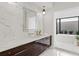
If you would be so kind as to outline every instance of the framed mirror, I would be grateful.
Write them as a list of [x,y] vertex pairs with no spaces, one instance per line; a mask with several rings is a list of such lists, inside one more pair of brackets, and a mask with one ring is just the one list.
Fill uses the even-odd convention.
[[32,34],[33,33],[36,31],[37,27],[37,13],[34,11],[29,9],[23,8],[24,12],[24,16],[23,27],[23,32],[27,32]]

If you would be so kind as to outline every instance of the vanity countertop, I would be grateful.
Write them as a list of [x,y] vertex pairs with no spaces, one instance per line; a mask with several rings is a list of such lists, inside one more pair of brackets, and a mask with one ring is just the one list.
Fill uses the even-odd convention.
[[50,36],[49,34],[43,34],[45,35],[35,36],[20,36],[22,37],[18,36],[20,38],[16,39],[4,39],[0,41],[0,52],[13,48],[24,44],[32,42],[36,40],[42,39],[42,38]]

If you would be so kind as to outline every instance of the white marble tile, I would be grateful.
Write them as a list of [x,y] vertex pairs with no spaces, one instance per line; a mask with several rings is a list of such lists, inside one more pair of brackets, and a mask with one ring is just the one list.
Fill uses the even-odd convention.
[[76,54],[72,53],[58,49],[54,49],[56,48],[52,49],[54,48],[49,48],[41,54],[39,55],[42,56],[79,56]]
[[53,49],[49,48],[41,54],[39,55],[42,56],[52,56],[56,55],[53,51]]

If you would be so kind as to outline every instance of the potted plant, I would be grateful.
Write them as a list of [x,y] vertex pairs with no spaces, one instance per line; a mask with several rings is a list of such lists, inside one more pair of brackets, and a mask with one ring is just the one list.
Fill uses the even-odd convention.
[[67,31],[65,29],[64,34],[67,34]]
[[77,42],[78,47],[79,45],[79,35],[76,36]]
[[76,35],[79,35],[79,31],[78,32],[77,30]]
[[63,31],[60,31],[60,34],[63,34]]
[[69,31],[69,34],[73,34],[73,31]]
[[76,38],[77,42],[76,42],[79,47],[79,31],[77,32],[76,33]]

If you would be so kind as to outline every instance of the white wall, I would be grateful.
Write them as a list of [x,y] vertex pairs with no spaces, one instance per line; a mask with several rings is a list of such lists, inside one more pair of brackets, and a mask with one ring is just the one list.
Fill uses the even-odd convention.
[[[12,44],[14,43],[16,44],[18,40],[23,40],[23,39],[27,39],[28,40],[26,37],[27,34],[26,32],[23,32],[23,19],[24,19],[23,17],[24,17],[23,10],[22,7],[16,3],[10,4],[6,2],[6,3],[0,3],[0,47],[2,47],[1,45],[2,45],[3,43],[6,43],[4,45],[8,45],[10,42]],[[4,46],[3,47],[4,47]],[[5,47],[6,48],[6,47]]]
[[74,7],[76,8],[71,8],[60,11],[55,12],[54,16],[55,14],[55,18],[59,18],[68,17],[75,16],[79,16],[79,7]]
[[[55,34],[55,26],[54,13],[54,9],[53,8],[49,10],[51,11],[48,11],[46,15],[44,17],[44,32],[47,33],[48,33],[52,35],[52,46],[51,46],[52,48],[54,44]],[[52,5],[52,7],[53,7],[53,6]]]
[[[57,36],[59,35],[55,35],[55,37],[54,46],[57,47],[65,49],[73,52],[79,53],[78,51],[79,49],[79,47],[74,44],[75,40],[75,36],[66,35],[62,34],[62,35]],[[75,8],[66,9],[64,10],[55,12],[54,17],[55,15],[55,21],[56,19],[57,18],[70,17],[75,16],[79,16],[79,7],[75,7]],[[56,29],[56,28],[55,27],[55,29]]]
[[[6,46],[6,43],[9,47],[10,45],[7,44],[13,44],[14,42],[16,45],[17,41],[25,39],[28,39],[26,37],[27,33],[25,32],[23,32],[23,21],[24,17],[23,10],[21,6],[23,6],[23,5],[15,3],[11,4],[6,3],[8,2],[4,3],[0,3],[0,41],[1,41],[0,45],[4,44],[2,43],[5,42],[4,46],[5,44]],[[41,26],[39,27],[44,28],[45,33],[48,33],[54,35],[52,34],[53,28],[52,30],[53,26],[51,25],[53,25],[52,21],[53,23],[52,19],[53,21],[53,15],[52,8],[50,12],[48,11],[44,18],[46,19],[43,20],[43,16],[41,12],[40,13],[36,7],[33,7],[36,5],[32,5],[32,10],[36,11],[38,13],[36,14],[40,14],[36,16],[39,17],[36,19],[40,21],[40,24],[42,24],[42,21],[44,21],[43,25],[39,25]],[[29,3],[27,6],[26,4],[27,8],[30,8],[31,10],[31,7],[29,7]],[[8,46],[4,47],[6,48]],[[2,47],[1,45],[0,47]]]
[[[23,15],[23,11],[22,8],[17,5],[9,4],[8,3],[0,3],[0,24],[3,28],[0,27],[0,29],[3,29],[0,32],[4,32],[1,34],[0,35],[3,35],[3,40],[5,38],[5,36],[7,37],[8,34],[8,40],[10,36],[12,39],[15,39],[17,35],[22,32],[22,26],[23,24],[22,23],[23,16],[22,16]],[[5,32],[3,30],[6,30],[7,33],[5,34]],[[0,40],[2,40],[1,38]],[[4,35],[6,35],[4,36]],[[9,35],[11,35],[9,36]],[[14,36],[13,35],[14,35]]]
[[51,11],[47,11],[47,12],[44,16],[44,27],[45,33],[49,33],[52,34],[53,32],[53,9],[49,10]]

